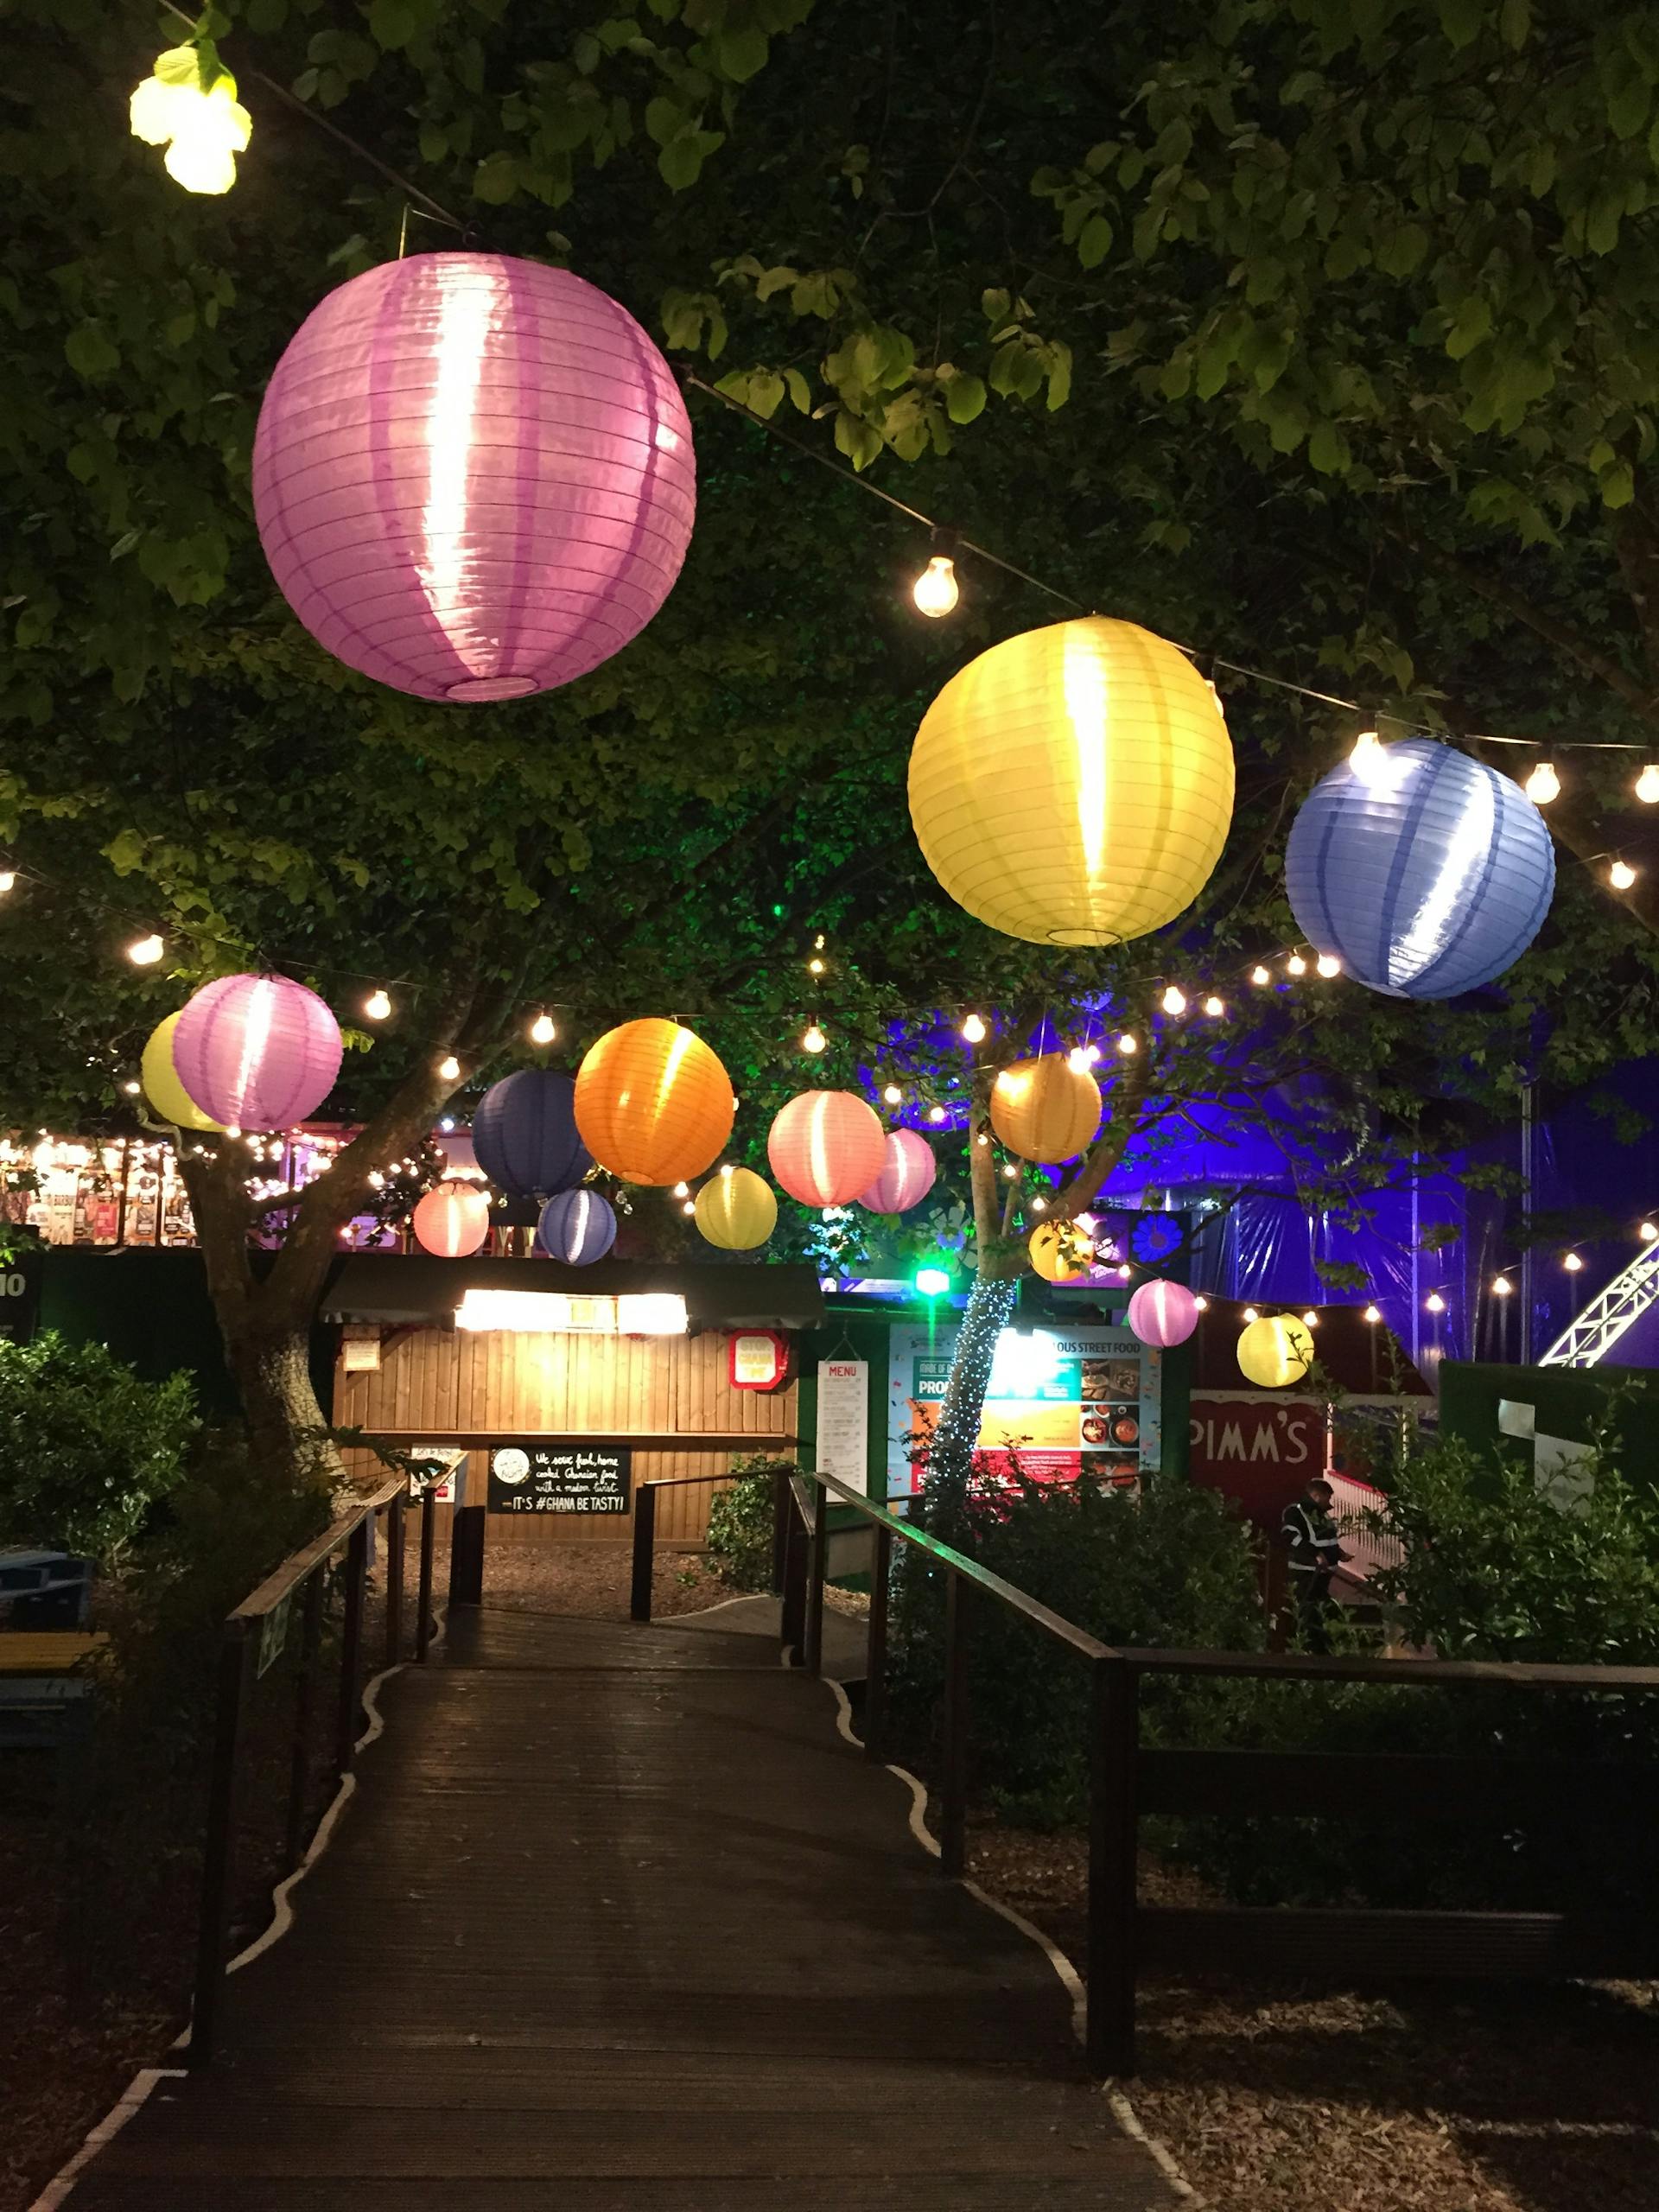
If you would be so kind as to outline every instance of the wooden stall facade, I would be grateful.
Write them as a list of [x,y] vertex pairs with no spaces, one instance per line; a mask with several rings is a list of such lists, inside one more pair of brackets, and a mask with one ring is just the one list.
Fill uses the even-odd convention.
[[[490,1440],[598,1438],[631,1445],[632,1486],[671,1476],[709,1474],[711,1483],[664,1491],[658,1501],[658,1541],[696,1547],[706,1533],[709,1499],[734,1459],[764,1452],[793,1455],[798,1431],[798,1384],[771,1394],[734,1388],[728,1378],[728,1336],[717,1328],[684,1338],[469,1332],[414,1326],[385,1332],[378,1369],[347,1372],[343,1344],[335,1377],[334,1418],[337,1424],[360,1427],[404,1448],[416,1442],[467,1446],[467,1499],[483,1503]],[[494,1542],[626,1541],[632,1529],[631,1516],[491,1516],[489,1541]],[[354,1472],[366,1473],[378,1464],[368,1452],[347,1453]]]

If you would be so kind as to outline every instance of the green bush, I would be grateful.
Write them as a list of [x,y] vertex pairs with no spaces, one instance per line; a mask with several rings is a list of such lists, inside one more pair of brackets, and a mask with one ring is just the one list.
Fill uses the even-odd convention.
[[73,1344],[50,1331],[25,1344],[0,1344],[0,1543],[60,1547],[111,1564],[141,1535],[184,1479],[188,1449],[199,1429],[191,1379],[181,1373],[159,1384],[145,1382],[99,1344]]
[[760,1455],[734,1460],[730,1471],[734,1478],[729,1487],[715,1494],[711,1502],[706,1542],[707,1553],[716,1571],[736,1589],[759,1592],[771,1588],[775,1478],[779,1469],[792,1474],[794,1463]]

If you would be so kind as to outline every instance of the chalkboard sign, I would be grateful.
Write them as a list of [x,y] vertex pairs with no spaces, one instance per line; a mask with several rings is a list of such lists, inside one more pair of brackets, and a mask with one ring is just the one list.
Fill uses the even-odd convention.
[[631,1498],[631,1449],[572,1443],[528,1443],[495,1447],[490,1452],[487,1492],[488,1511],[508,1514],[627,1515]]
[[43,1255],[36,1250],[21,1253],[0,1267],[0,1339],[22,1343],[30,1340],[35,1332],[40,1309]]

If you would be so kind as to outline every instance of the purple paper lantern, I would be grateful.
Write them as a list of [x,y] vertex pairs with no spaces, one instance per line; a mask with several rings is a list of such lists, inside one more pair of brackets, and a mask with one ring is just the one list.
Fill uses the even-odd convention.
[[491,1181],[517,1197],[543,1197],[571,1189],[582,1182],[594,1163],[576,1130],[574,1111],[575,1078],[561,1071],[524,1068],[500,1079],[486,1092],[473,1117],[472,1134],[476,1158]]
[[918,1204],[932,1188],[938,1165],[931,1147],[918,1134],[906,1128],[888,1132],[886,1140],[886,1155],[881,1173],[856,1202],[873,1211],[884,1214],[900,1214]]
[[252,482],[257,528],[275,579],[299,619],[329,653],[380,683],[428,699],[480,702],[517,698],[571,682],[613,656],[655,616],[680,571],[695,516],[695,461],[689,422],[668,363],[620,304],[569,271],[497,253],[432,252],[388,262],[347,282],[315,308],[282,355],[266,391],[254,445]]
[[1185,1286],[1162,1278],[1141,1283],[1128,1300],[1127,1316],[1129,1328],[1141,1343],[1152,1348],[1167,1349],[1185,1342],[1195,1331],[1199,1313],[1195,1294]]
[[607,1201],[593,1191],[584,1188],[564,1192],[547,1201],[538,1221],[536,1234],[537,1244],[551,1257],[578,1267],[590,1264],[606,1256],[614,1242],[617,1227],[614,1213]]
[[227,1128],[267,1130],[288,1127],[313,1115],[331,1090],[340,1068],[343,1047],[338,1022],[325,1002],[307,987],[283,976],[241,975],[216,979],[196,992],[181,1011],[173,1034],[174,1065],[189,1097],[207,1115]]

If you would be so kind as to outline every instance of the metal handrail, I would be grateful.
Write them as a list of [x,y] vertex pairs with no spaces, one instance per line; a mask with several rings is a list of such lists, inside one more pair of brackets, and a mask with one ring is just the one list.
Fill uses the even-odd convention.
[[289,1557],[229,1615],[228,1623],[250,1622],[269,1613],[318,1567],[346,1542],[357,1527],[410,1487],[410,1478],[401,1473],[386,1483],[380,1490],[361,1499],[352,1510],[336,1518],[313,1543]]

